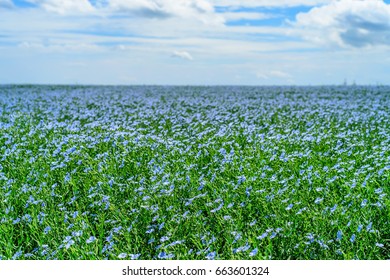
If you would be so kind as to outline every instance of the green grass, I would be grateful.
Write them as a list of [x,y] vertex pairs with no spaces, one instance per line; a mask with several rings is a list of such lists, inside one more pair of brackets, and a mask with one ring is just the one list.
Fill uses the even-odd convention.
[[168,258],[173,259],[243,259],[390,259],[390,121],[390,96],[388,87],[259,88],[253,87],[50,87],[0,87],[0,259],[118,259],[123,252],[127,258],[152,259]]

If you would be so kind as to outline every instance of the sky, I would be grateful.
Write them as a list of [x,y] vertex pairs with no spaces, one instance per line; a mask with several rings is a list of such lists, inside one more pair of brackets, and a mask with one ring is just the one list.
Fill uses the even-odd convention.
[[345,83],[352,84],[390,84],[390,0],[184,0],[0,0],[0,84],[72,84],[137,85],[150,84],[173,85],[336,85]]

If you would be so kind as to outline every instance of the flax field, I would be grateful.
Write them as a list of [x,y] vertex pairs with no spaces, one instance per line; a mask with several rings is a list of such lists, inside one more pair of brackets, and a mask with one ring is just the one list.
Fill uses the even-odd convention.
[[37,260],[169,259],[174,260],[221,259],[232,260],[345,259],[382,260],[390,257],[390,87],[377,86],[287,87],[116,86],[62,86],[0,85],[0,259]]

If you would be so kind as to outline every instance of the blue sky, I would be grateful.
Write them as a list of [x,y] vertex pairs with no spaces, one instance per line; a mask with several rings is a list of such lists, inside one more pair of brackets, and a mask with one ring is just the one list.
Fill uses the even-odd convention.
[[0,83],[87,84],[182,84],[211,85],[222,84],[245,85],[311,85],[340,84],[346,81],[361,84],[390,84],[390,0],[179,0],[0,0]]

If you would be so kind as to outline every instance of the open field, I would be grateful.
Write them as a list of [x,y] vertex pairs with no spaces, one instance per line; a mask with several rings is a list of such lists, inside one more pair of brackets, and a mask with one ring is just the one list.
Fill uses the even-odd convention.
[[380,87],[121,87],[13,86],[1,86],[0,91],[0,258],[5,259],[390,259],[390,87]]

